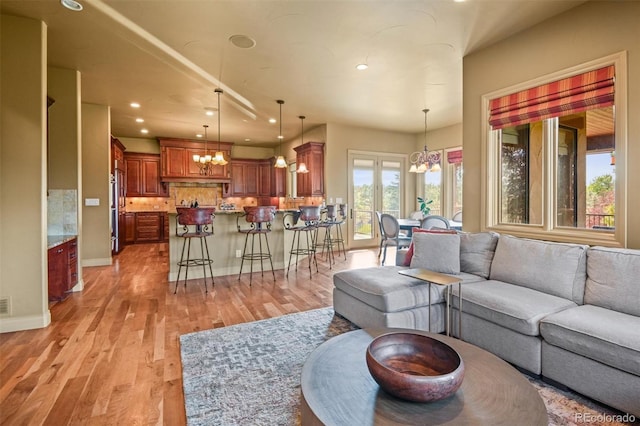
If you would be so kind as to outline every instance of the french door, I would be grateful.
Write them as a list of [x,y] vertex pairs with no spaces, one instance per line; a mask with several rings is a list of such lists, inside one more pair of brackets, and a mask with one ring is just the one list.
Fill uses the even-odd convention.
[[348,155],[349,161],[349,197],[348,201],[349,207],[349,243],[351,248],[358,248],[376,246],[379,242],[379,233],[376,212],[389,213],[399,218],[403,215],[404,197],[403,197],[405,161],[406,156],[398,154],[366,152],[360,151],[349,151]]

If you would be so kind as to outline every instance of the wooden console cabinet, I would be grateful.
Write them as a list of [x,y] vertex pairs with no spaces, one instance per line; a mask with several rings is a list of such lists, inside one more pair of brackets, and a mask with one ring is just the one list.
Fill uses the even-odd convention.
[[161,160],[160,155],[155,154],[135,153],[129,153],[125,152],[124,156],[126,180],[126,197],[168,197],[168,186],[160,180],[160,164]]
[[62,300],[68,296],[68,292],[78,283],[77,248],[77,238],[72,239],[48,249],[48,293],[49,300]]
[[316,142],[309,142],[294,148],[296,152],[296,158],[297,164],[304,162],[310,172],[303,174],[298,174],[296,179],[297,181],[297,196],[324,196],[324,143]]

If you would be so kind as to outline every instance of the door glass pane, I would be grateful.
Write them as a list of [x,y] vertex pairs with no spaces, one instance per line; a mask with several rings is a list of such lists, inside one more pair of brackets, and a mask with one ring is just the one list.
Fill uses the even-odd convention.
[[500,222],[514,224],[542,224],[542,189],[543,185],[542,150],[542,122],[536,122],[510,127],[506,127],[501,130],[500,150],[501,174],[501,185]]
[[462,197],[463,185],[463,163],[461,162],[453,165],[454,169],[453,186],[453,213],[461,212],[463,208],[463,201]]
[[556,226],[584,228],[612,232],[615,228],[615,154],[614,111],[613,107],[591,109],[585,112],[559,117],[557,140],[556,187],[557,208],[556,215]]
[[374,208],[373,203],[374,197],[374,170],[375,164],[374,160],[358,159],[354,159],[353,166],[353,180],[354,202],[353,212],[354,220],[354,240],[363,239],[372,239],[374,236]]
[[400,173],[401,163],[397,161],[392,161],[382,160],[382,209],[383,213],[391,214],[397,218],[400,218]]

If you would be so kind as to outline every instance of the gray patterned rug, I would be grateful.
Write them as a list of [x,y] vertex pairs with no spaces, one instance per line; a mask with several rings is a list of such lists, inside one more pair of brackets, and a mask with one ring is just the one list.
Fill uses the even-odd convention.
[[[182,335],[180,339],[187,421],[189,425],[279,425],[288,426],[299,424],[300,376],[303,364],[310,353],[325,340],[358,327],[333,313],[332,308],[324,308],[270,319]],[[576,414],[588,415],[591,420],[590,425],[614,425],[623,423],[608,422],[609,416],[617,413],[570,392],[561,391],[534,378],[529,378],[544,400],[549,413],[550,425],[569,425],[586,424],[577,418]]]

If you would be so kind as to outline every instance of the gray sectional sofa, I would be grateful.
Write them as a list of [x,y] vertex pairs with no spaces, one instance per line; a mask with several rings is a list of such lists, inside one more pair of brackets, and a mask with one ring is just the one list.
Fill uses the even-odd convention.
[[[392,327],[428,329],[428,283],[398,274],[400,269],[420,267],[459,276],[462,281],[462,338],[499,356],[517,367],[564,385],[580,393],[627,413],[640,417],[640,250],[616,249],[526,239],[492,233],[460,234],[454,235],[414,234],[414,254],[407,266],[387,266],[338,272],[334,276],[334,310],[361,327]],[[442,332],[445,328],[445,292],[443,286],[431,285],[431,331]],[[460,295],[455,285],[450,302],[454,310],[459,307]],[[402,263],[405,253],[400,253],[397,263]],[[451,331],[458,330],[455,322]],[[459,256],[452,255],[457,248]]]

